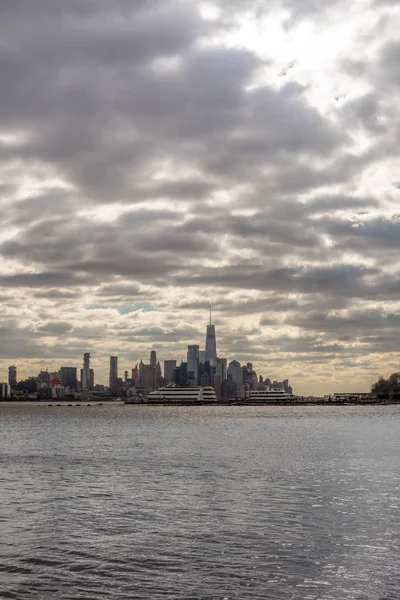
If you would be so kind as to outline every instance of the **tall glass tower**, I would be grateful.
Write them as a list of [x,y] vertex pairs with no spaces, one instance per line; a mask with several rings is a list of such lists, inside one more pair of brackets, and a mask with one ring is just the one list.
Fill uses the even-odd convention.
[[116,356],[110,356],[110,361],[109,382],[109,387],[112,388],[116,386],[118,379],[118,357]]
[[217,364],[216,338],[215,331],[215,327],[212,323],[211,306],[210,304],[210,322],[207,326],[206,338],[205,345],[205,363],[209,362],[211,367],[215,367]]
[[84,353],[83,369],[81,371],[81,385],[82,389],[89,389],[91,388],[90,365],[90,353]]

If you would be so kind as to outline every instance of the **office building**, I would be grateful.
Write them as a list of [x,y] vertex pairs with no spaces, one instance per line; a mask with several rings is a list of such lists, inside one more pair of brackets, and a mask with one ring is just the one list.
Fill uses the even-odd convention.
[[150,365],[155,367],[157,363],[156,352],[157,351],[152,350],[150,353]]
[[188,366],[187,362],[182,361],[179,368],[179,385],[183,386],[187,386],[188,384]]
[[14,366],[9,366],[8,371],[8,382],[10,386],[15,386],[17,383],[17,368]]
[[227,379],[227,359],[223,358],[217,358],[217,362],[215,370],[215,376],[219,377],[221,383]]
[[199,382],[199,345],[188,345],[187,356],[187,379],[188,385],[192,385],[197,386]]
[[150,390],[156,390],[156,366],[149,364],[145,364],[141,361],[139,368],[139,381],[140,387]]
[[215,327],[212,323],[211,306],[210,307],[210,322],[207,326],[206,338],[205,345],[205,362],[209,362],[211,367],[215,367],[217,362],[216,340]]
[[84,389],[89,389],[91,388],[90,357],[90,353],[84,353],[83,367],[81,371],[81,388]]
[[78,386],[77,377],[77,367],[61,367],[60,373],[61,386],[76,390]]
[[239,386],[241,386],[243,382],[243,375],[241,366],[239,362],[235,360],[234,360],[229,363],[227,374],[228,372],[228,378],[230,375],[232,382]]
[[109,388],[112,389],[116,388],[118,385],[118,357],[116,356],[110,356],[110,360],[109,381]]
[[0,399],[4,400],[10,397],[10,384],[6,383],[0,383]]
[[174,372],[176,368],[177,364],[177,360],[165,360],[164,363],[164,377],[166,381],[167,384],[173,381]]

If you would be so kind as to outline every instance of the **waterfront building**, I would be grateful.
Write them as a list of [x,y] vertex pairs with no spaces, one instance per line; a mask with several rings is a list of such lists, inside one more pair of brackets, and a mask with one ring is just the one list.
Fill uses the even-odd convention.
[[110,356],[109,382],[109,387],[110,389],[114,389],[117,387],[118,383],[118,356]]
[[8,382],[9,386],[15,386],[17,383],[17,367],[13,366],[9,366],[8,371]]
[[0,399],[4,400],[10,397],[10,384],[8,383],[0,383]]
[[187,377],[188,385],[197,386],[199,379],[199,345],[188,345],[187,356]]
[[77,373],[77,367],[61,367],[60,371],[60,375],[61,385],[69,388],[75,390],[78,388]]
[[177,361],[175,360],[165,360],[164,363],[164,377],[167,383],[173,382],[174,372],[177,366]]

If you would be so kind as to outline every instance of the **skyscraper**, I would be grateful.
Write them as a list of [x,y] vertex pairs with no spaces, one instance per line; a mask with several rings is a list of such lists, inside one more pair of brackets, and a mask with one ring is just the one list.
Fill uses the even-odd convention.
[[8,382],[10,386],[16,385],[17,383],[17,368],[14,366],[9,366],[8,371]]
[[215,367],[217,363],[216,338],[215,331],[215,327],[212,323],[211,310],[211,304],[210,306],[210,322],[207,326],[206,338],[205,345],[205,362],[210,364],[210,367]]
[[157,351],[152,350],[150,353],[150,365],[155,367],[157,363],[156,352]]
[[198,385],[199,379],[199,345],[188,345],[187,356],[187,376],[188,384],[194,386]]
[[81,371],[81,385],[82,389],[90,389],[91,385],[90,368],[90,353],[84,353],[84,356],[83,367]]
[[164,363],[164,377],[167,383],[172,382],[173,380],[174,371],[175,371],[177,364],[176,360],[165,360]]
[[239,362],[235,360],[234,360],[229,363],[227,374],[228,372],[228,376],[231,376],[233,383],[237,384],[238,385],[242,385],[243,381],[243,375],[242,368]]
[[61,367],[60,372],[60,378],[62,386],[71,388],[76,390],[78,386],[77,385],[77,367]]
[[223,358],[217,358],[217,361],[215,373],[220,379],[221,382],[225,381],[227,377],[227,359]]
[[118,357],[116,356],[110,356],[110,361],[109,382],[109,386],[111,389],[116,387],[118,383]]

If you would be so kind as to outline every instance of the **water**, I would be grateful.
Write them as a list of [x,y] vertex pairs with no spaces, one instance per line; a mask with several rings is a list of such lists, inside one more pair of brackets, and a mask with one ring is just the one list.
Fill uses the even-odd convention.
[[400,407],[170,407],[124,406],[61,407],[0,405],[0,597],[22,599],[208,599],[397,600],[400,596],[400,564],[399,455]]

